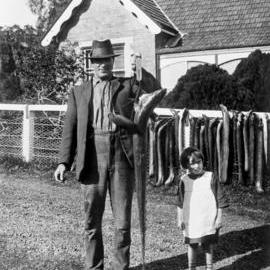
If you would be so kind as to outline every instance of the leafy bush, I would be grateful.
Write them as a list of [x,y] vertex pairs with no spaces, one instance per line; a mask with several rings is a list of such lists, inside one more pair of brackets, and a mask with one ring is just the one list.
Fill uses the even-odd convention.
[[17,68],[17,72],[20,78],[23,91],[22,100],[25,102],[39,104],[45,104],[56,103],[61,104],[66,102],[68,94],[68,91],[83,73],[83,67],[80,56],[77,55],[72,43],[66,45],[65,50],[55,50],[53,47],[43,48],[39,46],[25,48],[17,58],[16,60]]
[[235,79],[224,70],[215,65],[206,64],[194,67],[188,70],[186,74],[180,78],[174,88],[163,101],[161,105],[163,107],[177,108],[202,109],[219,109],[219,104],[223,104],[229,108],[227,109],[247,110],[254,107],[254,95],[251,90],[238,83],[236,79]]
[[233,78],[239,82],[244,88],[249,89],[249,91],[253,93],[255,102],[255,111],[270,111],[270,102],[269,104],[270,96],[270,75],[269,77],[270,71],[270,54],[262,53],[259,49],[250,54],[247,58],[242,60],[238,65],[236,69],[233,74]]
[[16,99],[16,102],[40,104],[47,104],[56,103],[61,104],[65,102],[67,98],[68,90],[84,75],[82,54],[77,50],[78,46],[67,41],[63,46],[63,49],[59,49],[53,46],[49,46],[45,48],[41,47],[40,42],[40,34],[34,29],[28,26],[22,29],[18,26],[12,26],[14,27],[0,28],[0,61],[3,65],[0,65],[0,102],[4,101],[9,102]]

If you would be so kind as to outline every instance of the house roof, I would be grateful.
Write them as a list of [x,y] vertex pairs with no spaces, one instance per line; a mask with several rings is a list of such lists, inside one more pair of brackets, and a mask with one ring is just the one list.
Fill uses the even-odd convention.
[[166,31],[166,29],[171,32],[175,33],[180,32],[168,17],[159,6],[157,2],[153,0],[132,0],[135,5],[136,5],[144,12],[154,21],[164,30]]
[[160,7],[181,31],[187,34],[182,39],[182,45],[175,48],[165,48],[160,50],[159,53],[189,51],[213,49],[231,48],[270,45],[270,0],[232,0],[228,1],[220,0],[156,0]]
[[[245,47],[270,45],[270,0],[232,0],[228,1],[220,0],[118,0],[124,5],[129,2],[139,8],[154,24],[159,26],[165,33],[169,33],[167,45],[163,48],[159,49],[158,53],[167,53],[215,49]],[[66,12],[66,16],[61,15],[45,36],[43,40],[47,37],[49,43],[53,36],[59,39],[63,32],[68,32],[71,24],[75,24],[83,10],[89,7],[91,0],[72,0],[69,4],[69,12]],[[58,28],[54,26],[58,24]],[[179,35],[175,37],[178,32]],[[170,35],[172,40],[169,39]],[[180,41],[179,36],[182,38]]]

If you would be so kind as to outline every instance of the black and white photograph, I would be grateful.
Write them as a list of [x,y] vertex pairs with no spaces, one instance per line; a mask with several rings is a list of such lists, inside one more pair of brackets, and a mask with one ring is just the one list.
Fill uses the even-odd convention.
[[270,0],[19,0],[0,0],[0,270],[270,270]]

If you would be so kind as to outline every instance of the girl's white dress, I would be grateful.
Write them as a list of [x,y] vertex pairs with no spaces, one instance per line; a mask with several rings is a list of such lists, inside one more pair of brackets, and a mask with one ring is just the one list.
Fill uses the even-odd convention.
[[210,242],[215,242],[217,237],[215,226],[215,222],[217,214],[217,202],[211,186],[213,175],[213,173],[206,171],[203,175],[198,177],[194,179],[190,178],[187,174],[182,177],[182,181],[184,185],[183,215],[183,219],[185,226],[184,234],[186,243],[201,243],[210,240]]

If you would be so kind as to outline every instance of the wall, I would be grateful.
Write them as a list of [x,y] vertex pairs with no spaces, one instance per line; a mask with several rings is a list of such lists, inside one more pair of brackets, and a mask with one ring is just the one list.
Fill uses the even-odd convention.
[[252,52],[257,49],[259,49],[265,53],[270,53],[270,47],[269,47],[240,48],[234,49],[206,51],[190,52],[186,53],[168,54],[160,55],[159,58],[160,65],[159,70],[161,81],[162,86],[170,90],[175,86],[177,81],[181,76],[185,75],[187,70],[192,67],[201,64],[207,63],[220,65],[220,67],[228,71],[229,74],[232,74],[239,62],[241,58],[245,58]]
[[[123,38],[128,44],[125,48],[126,53],[125,57],[126,57],[125,61],[129,60],[129,54],[132,48],[136,51],[141,52],[142,56],[142,66],[156,77],[155,48],[155,38],[144,26],[139,23],[135,17],[120,4],[118,0],[93,0],[88,10],[82,14],[77,25],[70,30],[67,39],[74,41],[78,41],[82,47],[91,45],[92,40],[96,39],[100,40],[109,38],[113,41],[120,42]],[[130,71],[127,70],[127,76]],[[127,63],[127,69],[128,67],[128,62]]]

